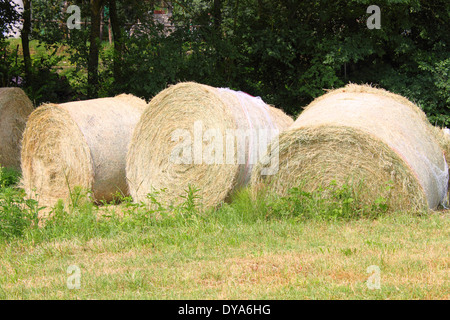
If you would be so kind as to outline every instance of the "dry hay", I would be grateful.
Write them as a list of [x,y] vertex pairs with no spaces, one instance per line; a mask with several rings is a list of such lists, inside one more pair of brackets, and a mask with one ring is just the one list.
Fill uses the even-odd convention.
[[23,186],[29,197],[37,197],[42,203],[51,205],[58,199],[67,200],[76,187],[92,191],[93,198],[98,201],[110,201],[117,192],[128,195],[125,177],[125,171],[126,153],[133,129],[147,105],[145,101],[131,95],[122,94],[113,98],[105,98],[59,104],[43,104],[31,114],[24,133],[22,155]]
[[21,88],[0,88],[0,166],[12,168],[20,171],[20,154],[22,135],[25,128],[27,118],[33,111],[33,104]]
[[[343,88],[332,91],[316,99],[304,110],[292,126],[279,137],[278,153],[265,156],[279,158],[279,171],[274,175],[262,175],[260,166],[255,166],[251,184],[255,192],[271,190],[282,195],[286,194],[287,190],[302,184],[306,191],[328,186],[333,181],[340,185],[351,183],[360,185],[359,195],[364,202],[373,204],[380,195],[389,198],[391,209],[420,209],[428,207],[433,209],[446,201],[448,178],[448,167],[434,129],[422,111],[414,104],[401,96],[365,85],[350,84]],[[386,184],[391,184],[390,190]]]
[[[181,203],[189,185],[198,188],[202,203],[208,207],[217,205],[226,200],[238,188],[247,184],[250,179],[252,166],[257,163],[258,150],[263,150],[258,154],[264,154],[270,141],[266,141],[256,133],[266,132],[272,138],[294,121],[280,110],[267,105],[258,97],[253,97],[245,93],[222,88],[216,88],[191,82],[186,82],[169,87],[153,98],[135,129],[127,158],[127,179],[131,195],[136,202],[147,201],[147,195],[155,191],[160,192],[158,200],[167,205],[175,205]],[[239,130],[249,133],[245,142],[239,142],[235,134],[240,135]]]

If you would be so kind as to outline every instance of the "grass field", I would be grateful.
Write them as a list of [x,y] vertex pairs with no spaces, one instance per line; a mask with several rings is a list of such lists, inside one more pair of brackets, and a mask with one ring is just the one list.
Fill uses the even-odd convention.
[[[368,218],[316,217],[298,215],[293,213],[273,214],[270,203],[252,202],[245,191],[232,202],[216,210],[200,210],[196,205],[195,193],[188,193],[185,204],[173,211],[162,208],[151,212],[127,201],[119,205],[94,206],[81,201],[71,206],[57,205],[50,218],[38,228],[33,222],[20,229],[20,234],[2,239],[0,243],[0,299],[446,299],[450,298],[449,260],[450,211],[438,211],[425,214],[387,213]],[[6,218],[6,211],[12,208],[10,202],[4,201],[1,209]],[[8,199],[8,188],[3,188],[0,199]],[[30,219],[35,222],[35,211],[29,210]],[[370,266],[377,266],[379,273],[370,270]]]

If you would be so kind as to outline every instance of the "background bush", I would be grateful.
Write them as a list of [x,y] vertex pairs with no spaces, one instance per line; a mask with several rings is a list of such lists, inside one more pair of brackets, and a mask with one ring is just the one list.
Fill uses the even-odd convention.
[[[169,85],[182,81],[195,81],[215,86],[243,90],[283,109],[296,116],[308,103],[328,89],[342,86],[349,82],[372,84],[405,96],[419,105],[435,125],[450,125],[450,59],[448,26],[450,21],[450,3],[445,0],[381,0],[376,3],[381,9],[381,29],[368,29],[365,23],[371,14],[366,12],[368,6],[375,3],[368,0],[277,1],[261,0],[214,0],[172,1],[174,32],[168,33],[152,19],[153,10],[167,7],[166,1],[137,1],[109,0],[102,3],[105,22],[109,21],[111,5],[115,4],[119,23],[120,37],[110,45],[107,40],[107,22],[99,55],[99,86],[95,96],[108,96],[125,92],[149,99]],[[46,48],[46,53],[33,60],[33,81],[27,83],[25,88],[36,104],[47,101],[60,102],[89,98],[88,81],[90,18],[90,2],[85,0],[72,1],[81,7],[83,25],[81,30],[69,30],[64,26],[69,14],[64,13],[64,1],[31,0],[34,20],[31,36]],[[24,77],[20,50],[3,39],[0,44],[5,49],[0,65],[2,85],[22,85],[16,80]],[[7,17],[11,10],[3,13]]]

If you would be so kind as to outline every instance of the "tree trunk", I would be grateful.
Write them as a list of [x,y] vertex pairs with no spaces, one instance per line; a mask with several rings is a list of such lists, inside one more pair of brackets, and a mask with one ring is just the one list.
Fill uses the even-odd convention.
[[[214,0],[213,5],[213,14],[214,32],[216,39],[212,42],[216,45],[216,50],[219,50],[220,40],[223,38],[221,24],[222,26],[222,0]],[[227,64],[223,55],[218,55],[216,62],[216,67],[218,71],[222,74],[227,74],[228,72],[227,70],[229,66]]]
[[111,20],[109,17],[108,22],[108,39],[110,44],[112,44],[112,33],[111,24]]
[[94,98],[98,97],[99,83],[98,73],[99,57],[100,33],[101,14],[101,10],[103,5],[103,0],[90,0],[91,20],[90,45],[89,51],[88,72],[88,95],[90,98]]
[[239,4],[240,4],[239,0],[236,0],[236,2],[234,14],[233,31],[234,36],[236,33],[237,26],[237,22],[239,10]]
[[23,27],[21,33],[21,37],[23,53],[25,72],[25,82],[28,86],[31,80],[31,58],[29,42],[29,38],[31,31],[31,0],[23,0],[24,11],[23,12]]
[[214,26],[216,31],[220,36],[221,30],[222,16],[221,9],[222,5],[222,1],[220,0],[214,0],[213,14],[214,16]]
[[104,30],[104,16],[103,9],[101,9],[100,12],[100,34],[99,39],[100,37],[100,42],[104,41],[103,40]]
[[[66,23],[63,22],[62,25],[62,27],[64,31],[64,39],[70,38],[70,35],[69,30]],[[63,8],[63,12],[66,13],[69,5],[68,1],[64,1]]]
[[119,83],[121,79],[121,64],[123,48],[123,42],[120,24],[118,17],[117,11],[116,0],[109,0],[109,10],[111,25],[114,41],[114,62],[113,67],[114,79],[116,83]]

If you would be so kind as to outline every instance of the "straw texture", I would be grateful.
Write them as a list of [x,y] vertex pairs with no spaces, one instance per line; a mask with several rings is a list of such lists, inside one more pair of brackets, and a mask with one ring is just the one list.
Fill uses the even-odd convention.
[[19,88],[0,88],[0,166],[13,168],[20,171],[20,154],[22,135],[25,128],[27,118],[33,111],[33,104],[23,90]]

